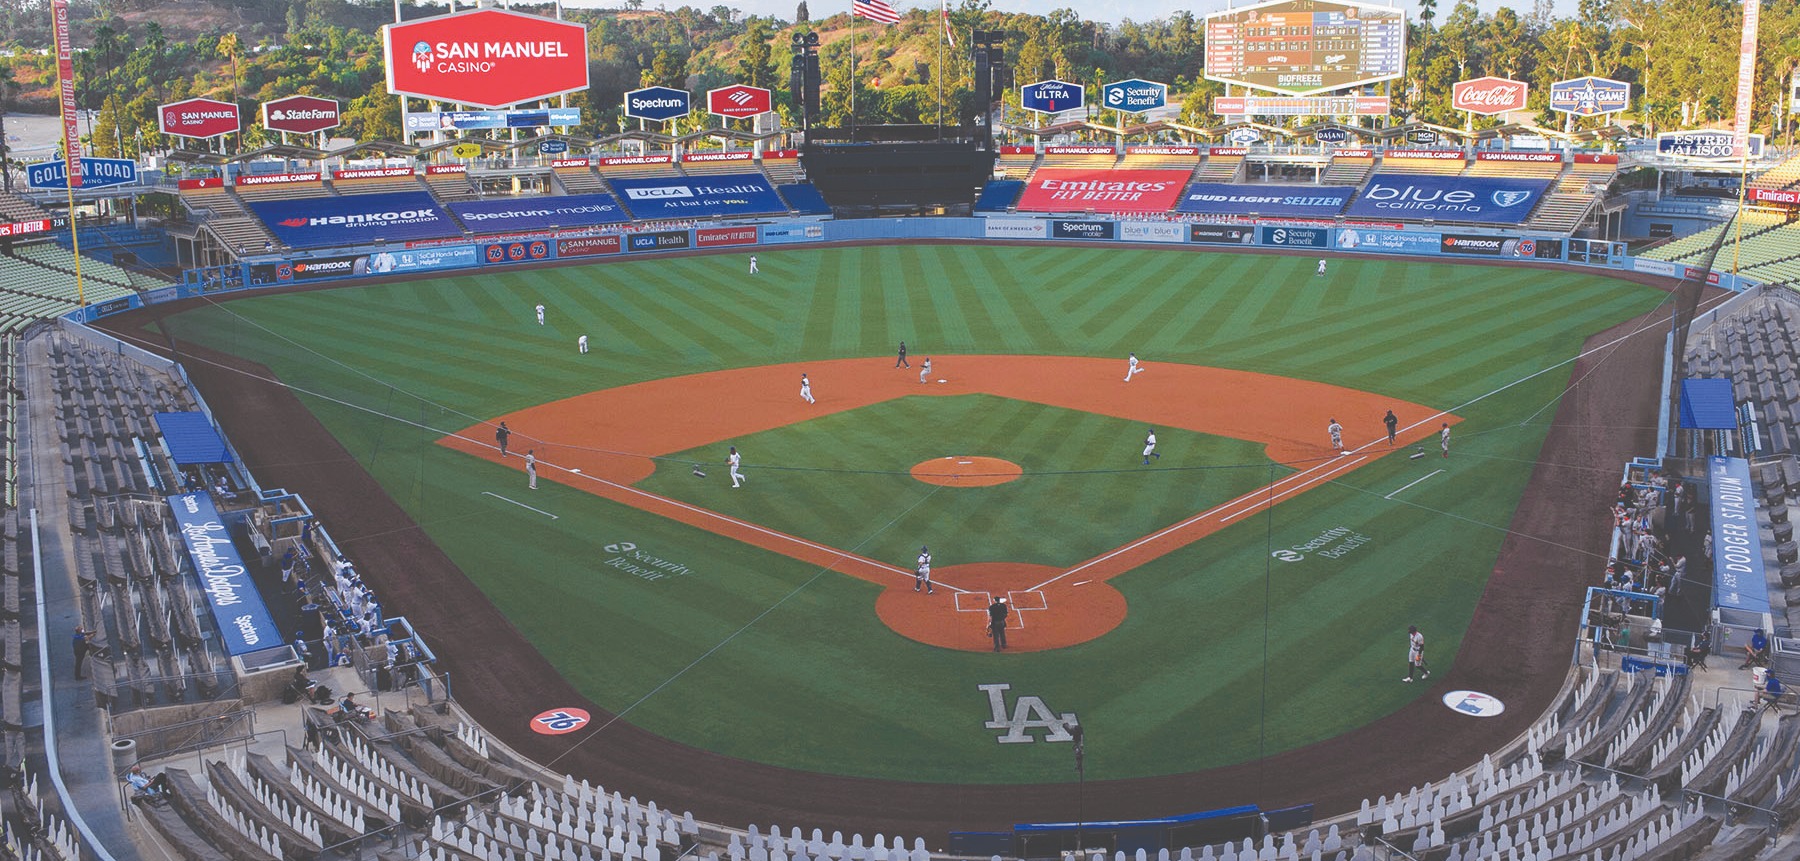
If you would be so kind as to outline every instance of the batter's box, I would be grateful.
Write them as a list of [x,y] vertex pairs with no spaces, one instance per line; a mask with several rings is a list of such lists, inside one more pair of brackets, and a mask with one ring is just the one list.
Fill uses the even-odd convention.
[[992,601],[990,593],[985,591],[966,591],[955,593],[955,609],[960,612],[985,612]]
[[1009,591],[1009,602],[1016,611],[1039,610],[1047,610],[1047,598],[1041,590],[1028,590],[1024,591]]

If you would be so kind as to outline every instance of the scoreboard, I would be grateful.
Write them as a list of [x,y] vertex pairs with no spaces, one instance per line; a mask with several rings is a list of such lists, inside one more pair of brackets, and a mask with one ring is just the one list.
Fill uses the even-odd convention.
[[1312,95],[1400,77],[1404,70],[1406,22],[1402,9],[1326,0],[1278,0],[1208,14],[1205,20],[1205,79],[1293,95]]

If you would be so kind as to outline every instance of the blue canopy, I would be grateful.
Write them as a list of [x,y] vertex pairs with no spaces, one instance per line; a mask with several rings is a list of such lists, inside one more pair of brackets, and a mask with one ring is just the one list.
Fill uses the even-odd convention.
[[1734,430],[1738,427],[1731,381],[1723,378],[1693,378],[1682,380],[1680,402],[1680,427],[1684,429],[1723,430]]
[[232,458],[224,440],[204,413],[196,411],[156,413],[154,417],[170,456],[177,465],[187,465],[231,462]]

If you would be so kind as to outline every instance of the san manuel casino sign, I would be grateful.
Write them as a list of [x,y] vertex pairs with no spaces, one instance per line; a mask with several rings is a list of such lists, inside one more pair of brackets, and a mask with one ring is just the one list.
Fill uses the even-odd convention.
[[586,25],[498,9],[482,9],[383,26],[388,89],[391,93],[463,105],[497,109],[588,88]]

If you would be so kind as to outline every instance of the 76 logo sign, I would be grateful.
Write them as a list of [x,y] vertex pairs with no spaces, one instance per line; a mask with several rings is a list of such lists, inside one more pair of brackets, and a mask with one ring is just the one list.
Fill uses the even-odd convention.
[[531,727],[534,732],[547,735],[559,735],[573,732],[588,724],[591,720],[590,713],[582,709],[570,707],[550,710],[540,713],[532,719]]

